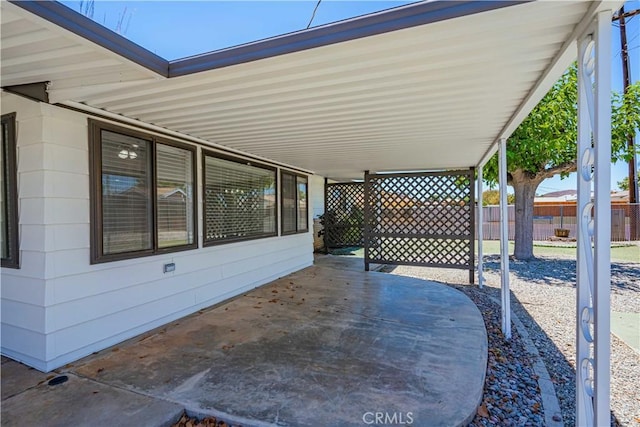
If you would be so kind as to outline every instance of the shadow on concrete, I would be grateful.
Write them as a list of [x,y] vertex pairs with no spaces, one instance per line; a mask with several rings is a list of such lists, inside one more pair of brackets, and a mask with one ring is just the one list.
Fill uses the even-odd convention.
[[[527,329],[528,334],[535,345],[557,389],[561,389],[557,396],[564,401],[561,406],[563,410],[562,416],[565,425],[575,425],[575,414],[576,372],[572,365],[557,346],[530,314],[526,308],[512,292],[511,297],[512,309]],[[576,261],[552,258],[538,258],[532,261],[510,261],[510,273],[522,280],[546,286],[559,286],[575,288],[576,272]],[[640,265],[629,263],[612,263],[611,268],[612,293],[622,290],[640,292]],[[459,282],[447,284],[471,294],[485,294],[498,301],[501,297],[499,288],[486,286],[481,290],[476,286],[466,284],[463,279]],[[500,271],[500,257],[496,255],[485,256],[485,271]],[[489,375],[485,381],[485,393],[491,389],[494,394],[501,386]],[[429,279],[429,269],[425,268],[417,277]],[[523,382],[529,381],[528,377],[515,375],[513,380]],[[613,413],[611,413],[611,425],[621,425]],[[390,274],[395,270],[395,266],[385,266],[383,271]],[[484,425],[484,421],[476,416],[475,425]],[[493,329],[501,336],[499,323]],[[492,342],[497,343],[489,336],[490,354]],[[489,364],[495,363],[495,359],[489,357]],[[505,395],[497,398],[510,399],[510,396]],[[487,329],[492,330],[491,326],[487,325]],[[504,352],[504,348],[498,350]]]
[[[512,310],[521,320],[547,368],[556,387],[564,389],[559,395],[563,411],[562,416],[565,425],[575,425],[575,395],[576,391],[575,376],[575,370],[563,353],[530,314],[527,309],[512,292],[511,297]],[[570,287],[575,288],[576,272],[576,261],[572,260],[552,258],[537,258],[532,261],[510,261],[510,272],[520,279],[541,285]],[[631,290],[635,292],[640,292],[640,265],[629,263],[612,263],[611,269],[612,275],[612,292],[619,290]],[[501,292],[499,288],[486,286],[481,290],[473,285],[468,285],[462,280],[460,283],[447,285],[460,289],[466,288],[476,293],[484,293],[493,299],[499,301],[501,297]],[[485,256],[484,270],[500,271],[500,255]],[[494,382],[488,377],[485,384],[485,392],[489,389],[497,390],[500,386]],[[611,425],[617,426],[621,424],[612,412],[611,417]],[[385,266],[384,271],[390,273],[394,271],[393,266]],[[421,278],[429,279],[428,272],[426,276],[421,274]],[[482,420],[476,420],[478,425],[482,425]],[[521,378],[525,382],[528,378]]]

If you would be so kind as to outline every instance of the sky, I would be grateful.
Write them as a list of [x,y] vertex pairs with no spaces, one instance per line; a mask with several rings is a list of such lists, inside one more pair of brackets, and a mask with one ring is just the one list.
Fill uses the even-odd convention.
[[[242,1],[123,1],[95,0],[92,19],[112,30],[120,26],[119,32],[125,37],[168,60],[177,59],[234,46],[307,28],[317,4],[317,0],[299,1]],[[414,1],[371,1],[323,0],[317,8],[311,27],[408,4]],[[627,32],[632,82],[640,81],[640,14],[627,20]],[[622,67],[619,29],[614,24],[612,42],[612,89],[622,91]],[[568,178],[562,179],[558,176],[544,181],[538,188],[538,194],[561,190],[577,188],[575,174],[571,174]],[[629,174],[627,163],[619,162],[612,165],[611,188],[617,189],[617,183]],[[640,9],[640,0],[625,2],[625,11]],[[82,2],[62,0],[62,3],[79,12]]]
[[[129,39],[168,60],[178,59],[300,30],[306,29],[318,0],[295,1],[115,1],[96,0],[94,4],[93,20],[115,30],[121,17],[125,16],[120,33]],[[349,1],[323,0],[316,11],[312,27],[407,4],[414,1]],[[81,2],[65,0],[61,2],[78,12]]]

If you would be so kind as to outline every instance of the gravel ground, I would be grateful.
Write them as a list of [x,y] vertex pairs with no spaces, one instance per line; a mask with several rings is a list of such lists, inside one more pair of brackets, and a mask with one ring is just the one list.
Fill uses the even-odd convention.
[[[510,266],[510,288],[512,292],[512,310],[520,318],[543,360],[555,386],[562,414],[562,420],[566,426],[575,426],[575,260],[558,257],[541,257],[529,262],[511,261]],[[495,256],[485,257],[485,277],[487,286],[481,291],[477,287],[468,285],[468,272],[464,271],[401,266],[393,268],[392,273],[447,283],[466,293],[478,306],[483,314],[489,337],[489,363],[485,388],[484,404],[488,410],[489,417],[481,410],[471,425],[499,424],[504,425],[542,425],[541,419],[536,411],[539,395],[536,384],[531,384],[532,374],[531,367],[515,329],[511,343],[505,345],[500,329],[500,309],[489,297],[500,300],[499,258]],[[612,334],[611,341],[611,391],[612,425],[640,427],[640,355]],[[611,301],[612,311],[640,312],[640,263],[612,263],[612,286]],[[507,395],[500,391],[507,387]],[[497,423],[492,416],[500,418]]]

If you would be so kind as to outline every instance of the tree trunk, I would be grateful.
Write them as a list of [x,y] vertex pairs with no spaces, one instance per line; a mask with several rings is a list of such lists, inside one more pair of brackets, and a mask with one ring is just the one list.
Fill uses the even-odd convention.
[[525,174],[513,173],[511,183],[514,189],[515,195],[515,240],[514,257],[519,260],[529,260],[534,258],[533,251],[533,213],[535,192],[541,180],[526,177]]

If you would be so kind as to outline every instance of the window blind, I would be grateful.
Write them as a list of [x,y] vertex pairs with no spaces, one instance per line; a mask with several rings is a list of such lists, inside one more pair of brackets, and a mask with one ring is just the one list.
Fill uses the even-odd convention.
[[308,180],[306,177],[296,176],[297,187],[298,207],[298,216],[297,231],[304,231],[308,230],[308,203],[307,198],[308,184]]
[[282,224],[283,234],[308,231],[307,206],[307,178],[283,171],[281,174],[282,186]]
[[101,139],[102,218],[103,254],[111,254],[152,249],[153,245],[152,232],[152,205],[150,196],[152,191],[151,141],[120,134],[102,129],[101,134]]
[[157,174],[156,183],[158,248],[186,245],[194,243],[193,202],[193,159],[191,151],[159,143],[156,146],[156,168]]
[[282,211],[282,231],[284,234],[289,233],[294,233],[297,231],[296,218],[296,176],[288,173],[282,172],[281,177],[282,181],[281,185]]
[[276,209],[275,170],[265,168],[211,156],[205,154],[205,180],[204,184],[205,218],[205,242],[215,242],[255,238],[276,234]]

